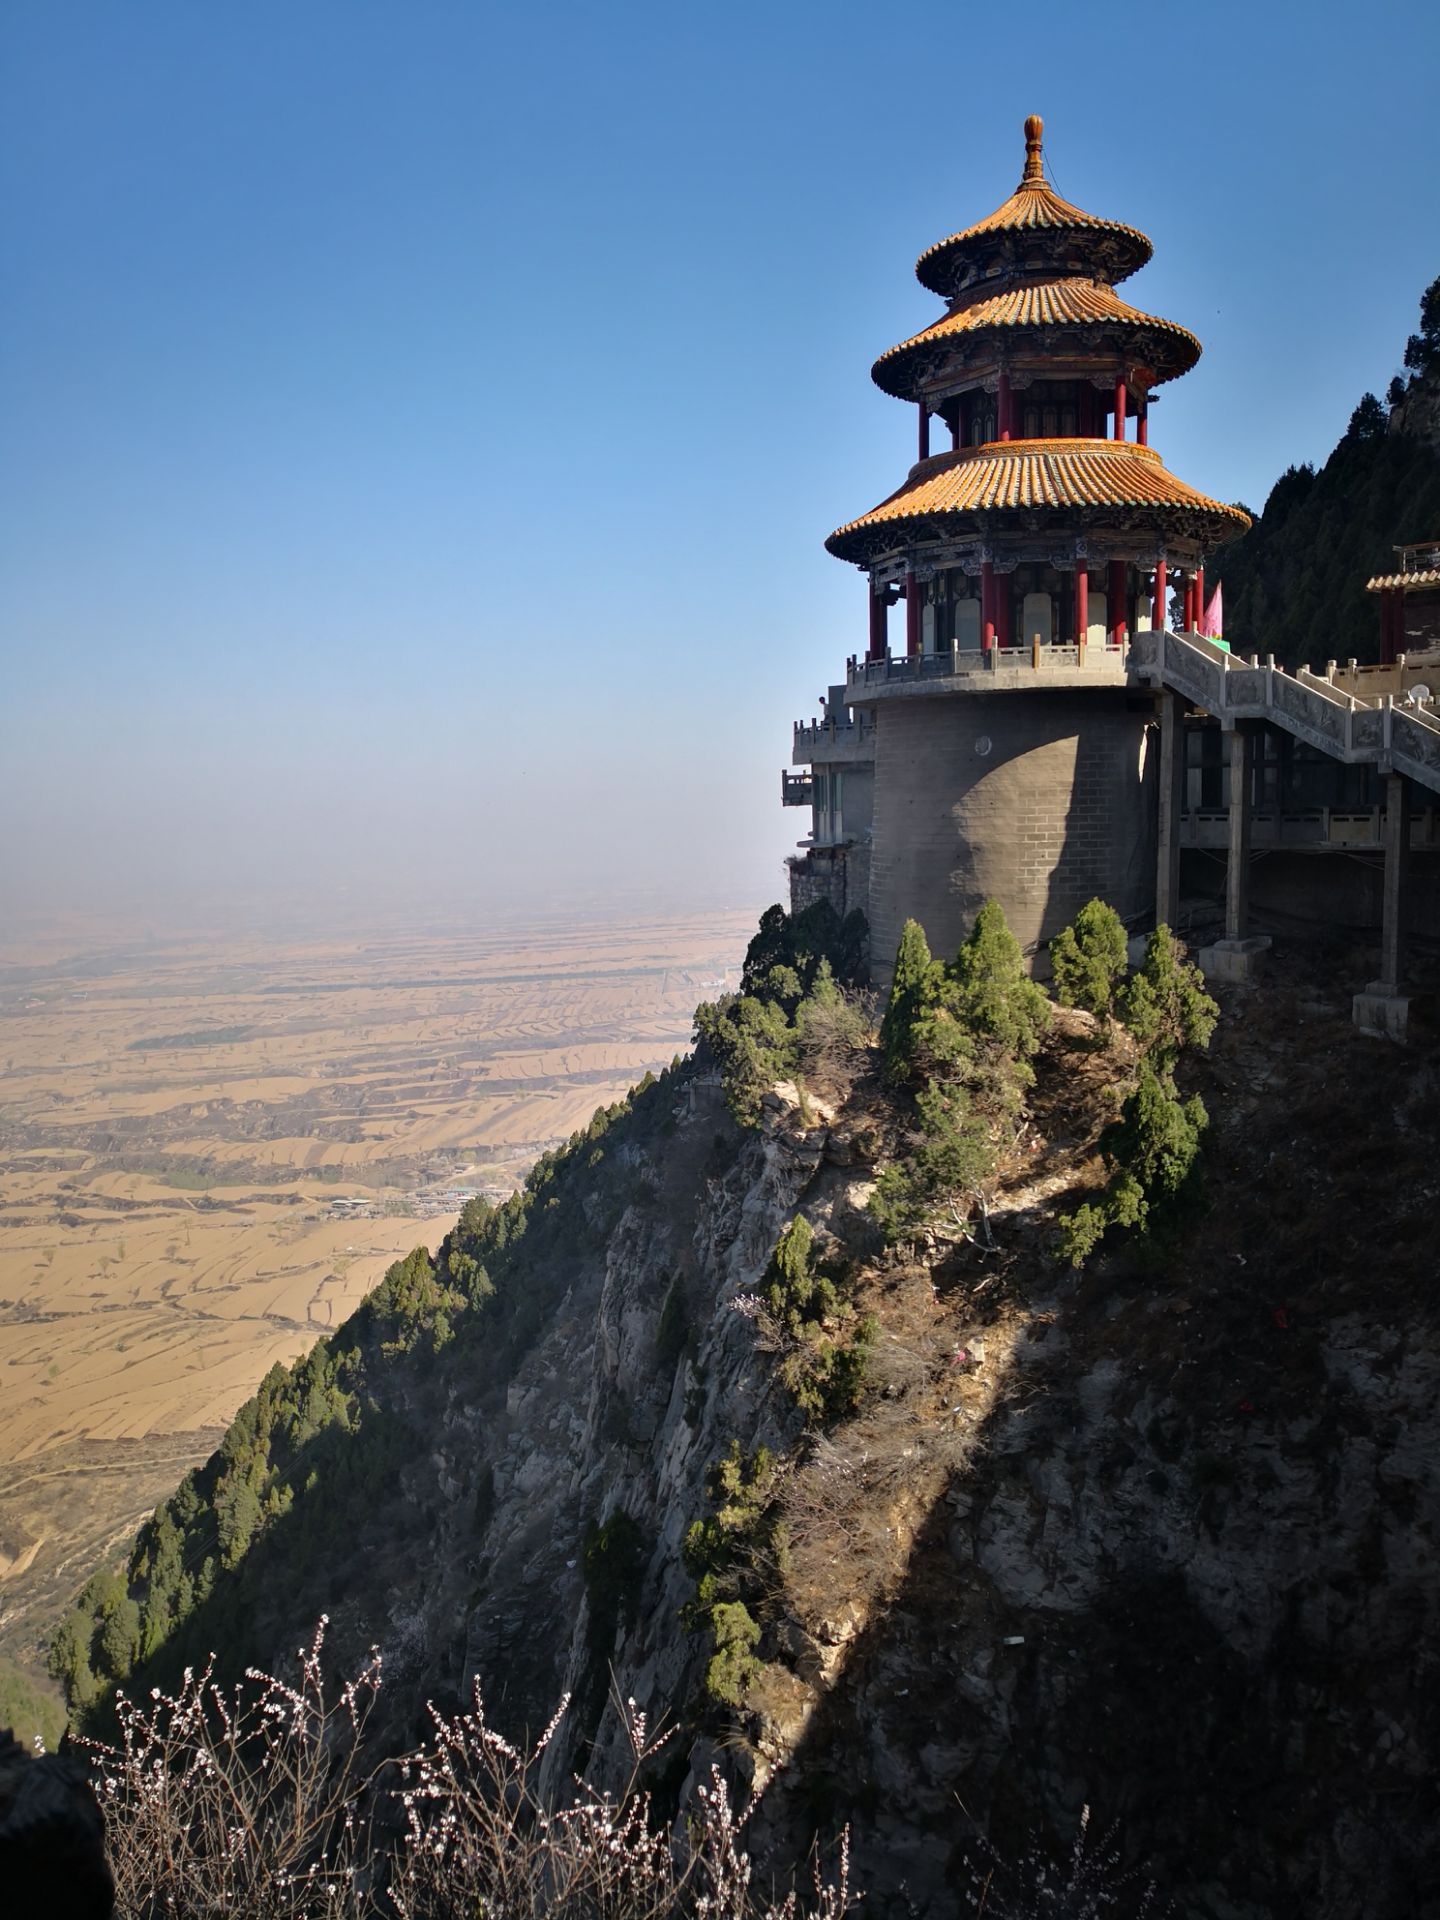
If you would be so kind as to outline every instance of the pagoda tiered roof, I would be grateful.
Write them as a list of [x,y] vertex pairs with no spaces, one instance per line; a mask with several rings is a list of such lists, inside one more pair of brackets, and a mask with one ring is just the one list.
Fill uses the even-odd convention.
[[1025,121],[1027,152],[1023,176],[1014,193],[989,215],[927,248],[916,262],[917,279],[931,291],[948,298],[966,289],[987,271],[996,272],[1003,264],[1046,263],[1062,271],[1068,260],[1082,261],[1095,275],[1112,285],[1134,273],[1152,257],[1152,244],[1144,233],[1125,224],[1091,215],[1060,196],[1046,178],[1041,153],[1043,122],[1034,114]]
[[1131,362],[1145,365],[1154,385],[1188,372],[1201,357],[1201,342],[1186,328],[1128,305],[1102,281],[1077,277],[1034,281],[987,293],[982,289],[926,329],[882,353],[871,372],[881,389],[901,399],[917,399],[919,383],[955,349],[973,346],[982,352],[988,335],[1008,338],[1025,333],[1045,335],[1033,342],[1037,353],[1052,355],[1069,345],[1088,346],[1123,335]]
[[1132,442],[1067,438],[1047,441],[1014,441],[937,454],[916,464],[904,484],[876,508],[836,530],[825,543],[834,556],[863,563],[878,548],[891,545],[909,529],[925,522],[935,535],[978,533],[977,516],[1003,510],[1063,514],[1068,525],[1100,520],[1120,526],[1131,512],[1142,512],[1146,525],[1167,526],[1213,545],[1245,529],[1250,521],[1242,511],[1203,494],[1167,472],[1155,450]]
[[[1187,372],[1200,359],[1201,343],[1187,328],[1127,304],[1113,285],[1150,259],[1151,242],[1136,229],[1090,215],[1062,198],[1045,177],[1040,118],[1025,121],[1026,159],[1021,185],[996,211],[927,250],[916,267],[922,282],[948,298],[949,312],[880,357],[871,373],[881,389],[920,406],[922,454],[927,450],[930,418],[939,417],[952,434],[953,450],[922,458],[895,492],[874,509],[837,529],[826,543],[831,554],[872,567],[899,549],[1052,530],[1139,531],[1205,548],[1230,538],[1249,525],[1248,515],[1177,480],[1147,443],[1150,388]],[[1114,439],[1089,437],[1109,413],[1114,420]],[[1048,427],[1046,438],[1020,438],[1020,423]],[[1137,418],[1136,440],[1125,438],[1126,415]]]

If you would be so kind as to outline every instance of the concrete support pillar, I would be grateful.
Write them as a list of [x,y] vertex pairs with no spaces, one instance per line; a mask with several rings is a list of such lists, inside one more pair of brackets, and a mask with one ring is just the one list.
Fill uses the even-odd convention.
[[1381,976],[1378,990],[1394,994],[1399,991],[1404,971],[1404,923],[1410,859],[1410,788],[1405,776],[1392,772],[1386,778]]
[[867,657],[872,660],[886,659],[888,647],[888,627],[887,614],[888,608],[887,589],[872,580],[870,584],[869,607],[869,640]]
[[1269,936],[1249,936],[1249,871],[1253,798],[1254,735],[1241,725],[1228,734],[1229,795],[1228,800],[1229,841],[1226,886],[1225,938],[1209,947],[1201,949],[1197,957],[1201,969],[1209,979],[1240,983],[1250,981],[1271,945]]
[[1227,734],[1229,783],[1228,805],[1229,831],[1226,885],[1226,941],[1238,943],[1247,938],[1252,813],[1253,809],[1253,736],[1237,725]]
[[1160,728],[1160,775],[1156,922],[1174,928],[1178,917],[1180,878],[1180,827],[1185,798],[1185,757],[1183,718],[1186,705],[1181,696],[1165,688],[1158,698]]
[[1127,568],[1124,560],[1112,560],[1109,564],[1107,578],[1107,618],[1109,639],[1112,644],[1121,645],[1125,642],[1127,622],[1126,614]]
[[1393,772],[1386,775],[1381,968],[1380,977],[1353,996],[1353,1021],[1360,1030],[1403,1042],[1408,1038],[1409,997],[1402,985],[1405,964],[1404,939],[1410,857],[1411,808],[1409,783],[1404,776]]
[[905,576],[906,650],[908,656],[918,656],[921,650],[921,612],[919,584],[913,569],[907,568]]

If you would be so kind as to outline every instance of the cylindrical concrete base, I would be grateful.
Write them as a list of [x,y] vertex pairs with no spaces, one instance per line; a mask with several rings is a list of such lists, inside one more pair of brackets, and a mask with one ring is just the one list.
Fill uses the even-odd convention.
[[1024,950],[1046,967],[1045,945],[1089,898],[1102,897],[1127,919],[1153,909],[1156,858],[1154,769],[1146,708],[1133,705],[1122,688],[904,697],[877,702],[874,820],[870,891],[872,973],[880,985],[888,981],[903,921],[918,918],[935,954],[952,956],[986,897],[996,897]]

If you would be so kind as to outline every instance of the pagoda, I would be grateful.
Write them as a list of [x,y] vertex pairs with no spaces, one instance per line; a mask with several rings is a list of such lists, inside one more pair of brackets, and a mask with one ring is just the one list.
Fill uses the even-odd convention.
[[[1149,440],[1155,389],[1193,368],[1202,349],[1187,329],[1127,304],[1114,290],[1151,258],[1151,242],[1135,228],[1084,212],[1057,194],[1044,172],[1041,118],[1026,119],[1024,172],[1014,193],[991,214],[929,247],[916,264],[920,283],[947,303],[936,322],[880,356],[871,373],[881,389],[917,408],[918,456],[902,484],[877,506],[833,532],[826,548],[867,575],[868,638],[818,724],[797,731],[794,761],[813,765],[810,787],[788,774],[787,799],[812,802],[816,829],[791,869],[795,905],[821,894],[869,913],[875,974],[884,979],[905,917],[919,918],[935,950],[954,950],[986,895],[998,897],[1023,945],[1034,955],[1088,898],[1101,894],[1128,918],[1141,918],[1154,904],[1156,782],[1147,733],[1154,702],[1126,676],[1130,637],[1165,624],[1186,632],[1201,626],[1205,552],[1249,524],[1245,515],[1169,474]],[[891,607],[903,607],[903,633],[891,638]]]
[[1397,568],[1390,573],[1370,578],[1366,590],[1379,596],[1380,616],[1380,664],[1389,665],[1408,656],[1430,665],[1440,650],[1440,539],[1395,547]]

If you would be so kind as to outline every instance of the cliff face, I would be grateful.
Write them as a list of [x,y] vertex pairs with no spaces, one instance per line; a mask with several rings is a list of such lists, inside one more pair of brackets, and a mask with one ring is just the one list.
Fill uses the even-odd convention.
[[[994,1192],[988,1230],[943,1224],[911,1255],[884,1252],[865,1213],[878,1096],[872,1084],[832,1108],[777,1090],[755,1130],[738,1131],[708,1081],[684,1073],[665,1083],[646,1126],[617,1123],[590,1168],[578,1156],[533,1219],[490,1314],[430,1357],[417,1348],[369,1365],[351,1414],[405,1435],[393,1469],[354,1503],[332,1551],[305,1559],[306,1495],[254,1539],[148,1671],[223,1629],[254,1659],[290,1649],[324,1607],[339,1652],[379,1641],[387,1655],[388,1738],[407,1737],[426,1698],[450,1702],[478,1675],[497,1720],[538,1728],[565,1690],[575,1701],[546,1765],[611,1782],[623,1771],[610,1687],[685,1723],[665,1792],[716,1759],[764,1789],[752,1844],[779,1869],[848,1820],[871,1911],[953,1914],[978,1829],[1013,1856],[1038,1828],[1064,1847],[1085,1804],[1187,1915],[1414,1918],[1440,1891],[1433,1808],[1440,1642],[1440,1350],[1432,1282],[1437,1156],[1436,1062],[1360,1039],[1321,969],[1293,959],[1232,1003],[1194,1076],[1211,1112],[1207,1207],[1163,1250],[1118,1246],[1076,1274],[1055,1264],[1055,1210],[1094,1178],[1111,1066],[1081,1016],[1061,1016],[1041,1061],[1029,1118]],[[782,1229],[798,1210],[877,1326],[860,1409],[828,1429],[805,1431],[751,1303]],[[757,1467],[784,1543],[756,1556],[745,1595],[760,1632],[734,1700],[705,1689],[713,1637],[681,1617],[696,1588],[682,1553],[687,1529],[716,1506],[712,1470],[735,1444]],[[545,1241],[545,1204],[567,1225]]]

